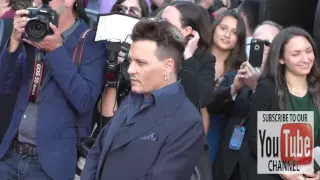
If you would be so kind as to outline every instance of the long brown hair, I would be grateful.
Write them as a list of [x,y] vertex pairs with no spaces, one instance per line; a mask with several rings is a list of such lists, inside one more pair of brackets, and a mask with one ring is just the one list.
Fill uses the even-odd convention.
[[279,104],[280,110],[285,110],[284,103],[284,98],[286,94],[287,86],[285,75],[285,65],[281,65],[279,62],[280,59],[284,57],[284,49],[290,39],[297,36],[301,36],[306,38],[310,43],[313,49],[313,52],[315,56],[315,60],[310,72],[307,76],[308,90],[311,95],[316,106],[317,106],[318,112],[320,112],[320,70],[318,64],[318,54],[317,49],[315,43],[309,33],[304,30],[300,28],[294,27],[290,27],[281,31],[274,39],[272,43],[269,51],[269,55],[264,69],[263,76],[271,78],[274,82],[276,86],[276,93],[279,98]]
[[197,31],[199,34],[200,38],[198,42],[198,49],[204,51],[210,50],[209,49],[211,44],[210,31],[209,26],[210,28],[210,17],[207,11],[202,7],[198,5],[191,2],[185,1],[176,1],[172,3],[167,6],[173,6],[179,10],[180,14],[180,20],[183,28],[184,27],[191,26],[193,30]]
[[[232,10],[231,10],[223,12],[219,17],[218,15],[217,19],[214,22],[211,29],[211,40],[214,35],[216,29],[223,19],[228,16],[235,18],[237,21],[237,37],[238,35],[236,46],[232,49],[230,54],[226,61],[225,62],[225,72],[238,70],[240,68],[241,64],[247,60],[246,49],[246,29],[245,24],[243,20],[239,14]],[[212,46],[214,46],[214,42],[212,42]]]

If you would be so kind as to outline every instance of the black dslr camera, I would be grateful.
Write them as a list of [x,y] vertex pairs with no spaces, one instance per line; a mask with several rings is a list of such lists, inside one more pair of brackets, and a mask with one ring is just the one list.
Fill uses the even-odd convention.
[[[108,54],[106,70],[106,76],[105,81],[106,79],[106,85],[115,87],[116,86],[118,81],[127,81],[131,78],[127,72],[129,65],[129,60],[127,55],[128,55],[130,48],[130,44],[126,42],[122,42],[118,40],[108,40],[106,44]],[[121,50],[125,55],[126,53],[126,57],[124,57],[124,61],[121,63],[118,62],[118,55]]]
[[43,4],[40,8],[27,8],[28,12],[29,10],[28,16],[30,19],[25,28],[25,32],[28,39],[35,42],[39,42],[43,40],[47,35],[51,35],[54,33],[53,32],[50,27],[50,21],[53,25],[58,26],[58,21],[59,17],[56,11],[54,10],[48,5],[51,0],[42,0]]

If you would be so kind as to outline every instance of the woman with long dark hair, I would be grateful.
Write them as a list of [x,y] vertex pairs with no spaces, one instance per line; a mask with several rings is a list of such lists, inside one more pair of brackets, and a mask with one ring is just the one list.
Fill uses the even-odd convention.
[[[246,31],[244,22],[240,16],[240,15],[233,11],[227,11],[219,15],[212,26],[211,34],[212,42],[211,48],[211,52],[216,58],[216,63],[214,68],[215,70],[215,89],[219,90],[224,89],[230,84],[226,84],[220,87],[220,83],[225,79],[224,77],[234,76],[240,67],[241,64],[246,61],[245,43],[246,35]],[[229,106],[225,106],[225,102],[217,102],[216,98],[213,100],[206,109],[202,110],[202,114],[207,114],[205,118],[205,122],[208,133],[207,134],[207,141],[210,147],[210,155],[211,163],[214,163],[217,151],[218,151],[221,134],[223,130],[223,126],[222,125],[225,119],[225,115],[229,110]],[[215,91],[214,95],[217,96],[219,95],[216,93],[220,91]],[[231,73],[230,75],[227,73]]]
[[245,45],[246,33],[246,29],[245,24],[241,16],[234,11],[230,10],[225,12],[219,16],[217,18],[212,26],[211,35],[212,33],[212,39],[211,52],[216,58],[216,62],[215,71],[216,69],[215,80],[217,81],[222,79],[227,72],[234,71],[238,70],[240,66],[243,62],[247,60],[247,57],[245,51],[246,43]]
[[261,175],[257,175],[257,120],[257,111],[314,111],[314,127],[315,147],[320,145],[319,127],[320,125],[320,119],[319,115],[320,111],[320,70],[317,62],[319,57],[317,51],[316,46],[312,38],[305,30],[294,27],[289,27],[280,32],[275,38],[272,43],[268,59],[262,75],[263,79],[259,82],[248,118],[248,143],[251,154],[250,158],[248,160],[248,180],[278,179],[293,180],[310,178],[311,179],[320,179],[319,171],[317,174],[305,174]]
[[[169,22],[180,30],[181,33],[187,38],[188,42],[184,53],[183,70],[180,71],[180,76],[182,83],[191,102],[200,109],[207,106],[210,102],[210,97],[214,87],[214,75],[215,57],[210,52],[211,40],[209,28],[210,26],[210,17],[205,9],[198,5],[190,2],[173,2],[166,7],[157,15],[161,18]],[[184,70],[189,69],[191,73]]]

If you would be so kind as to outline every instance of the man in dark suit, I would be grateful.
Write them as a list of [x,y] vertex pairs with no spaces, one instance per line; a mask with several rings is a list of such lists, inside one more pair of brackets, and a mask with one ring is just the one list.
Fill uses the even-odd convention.
[[[26,16],[29,12],[25,9],[16,11],[14,19],[15,27],[0,56],[0,94],[7,94],[13,91],[17,91],[17,99],[10,125],[0,146],[0,178],[5,179],[20,179],[22,175],[25,180],[44,179],[73,179],[76,170],[77,154],[76,144],[77,136],[90,136],[92,111],[101,89],[102,85],[103,66],[105,62],[106,52],[104,43],[94,43],[94,32],[88,32],[86,40],[83,44],[82,58],[77,60],[72,56],[82,34],[87,31],[88,27],[83,20],[77,18],[81,15],[73,8],[82,6],[79,3],[84,1],[64,0],[53,0],[48,4],[59,13],[59,27],[49,24],[54,33],[45,37],[42,41],[38,42],[23,39],[25,26],[29,20]],[[23,41],[33,46],[27,52],[36,54],[37,61],[27,56],[25,49],[27,45]],[[78,135],[74,127],[76,120],[79,127]],[[28,93],[38,89],[33,97]],[[42,1],[36,0],[38,7]],[[82,61],[78,65],[72,61]],[[36,76],[43,81],[36,81]],[[34,66],[39,70],[33,71]],[[36,88],[31,88],[36,84]]]
[[177,75],[182,61],[185,44],[185,40],[178,30],[167,22],[153,19],[145,19],[137,23],[132,32],[132,43],[130,52],[131,62],[128,71],[131,77],[132,91],[128,97],[120,106],[110,123],[103,129],[94,145],[88,154],[86,163],[80,179],[90,180],[97,179],[145,180],[150,179],[173,180],[185,180],[190,179],[194,168],[200,157],[204,144],[204,130],[201,115],[191,102],[187,98],[181,84],[177,79]]
[[[229,145],[236,126],[242,126],[246,129],[246,122],[244,120],[248,115],[255,89],[257,85],[260,73],[251,66],[249,62],[244,62],[241,66],[239,72],[231,72],[227,74],[217,90],[214,94],[213,100],[211,104],[208,108],[208,112],[217,114],[222,113],[226,114],[226,118],[224,122],[222,133],[224,141],[221,140],[213,168],[214,180],[247,180],[246,173],[247,164],[246,164],[249,153],[246,137],[244,133],[244,139],[240,145],[241,148],[237,150],[231,149]],[[262,40],[270,42],[279,32],[282,27],[271,21],[266,21],[255,29],[253,37],[256,39]],[[268,53],[268,46],[265,44],[265,50],[262,62],[262,69]]]

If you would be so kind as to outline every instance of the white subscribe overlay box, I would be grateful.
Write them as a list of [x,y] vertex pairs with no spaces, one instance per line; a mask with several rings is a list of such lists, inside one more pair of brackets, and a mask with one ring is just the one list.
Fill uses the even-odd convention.
[[257,122],[258,126],[257,131],[257,168],[258,174],[278,174],[289,173],[293,174],[310,173],[314,172],[314,119],[314,111],[258,111]]

